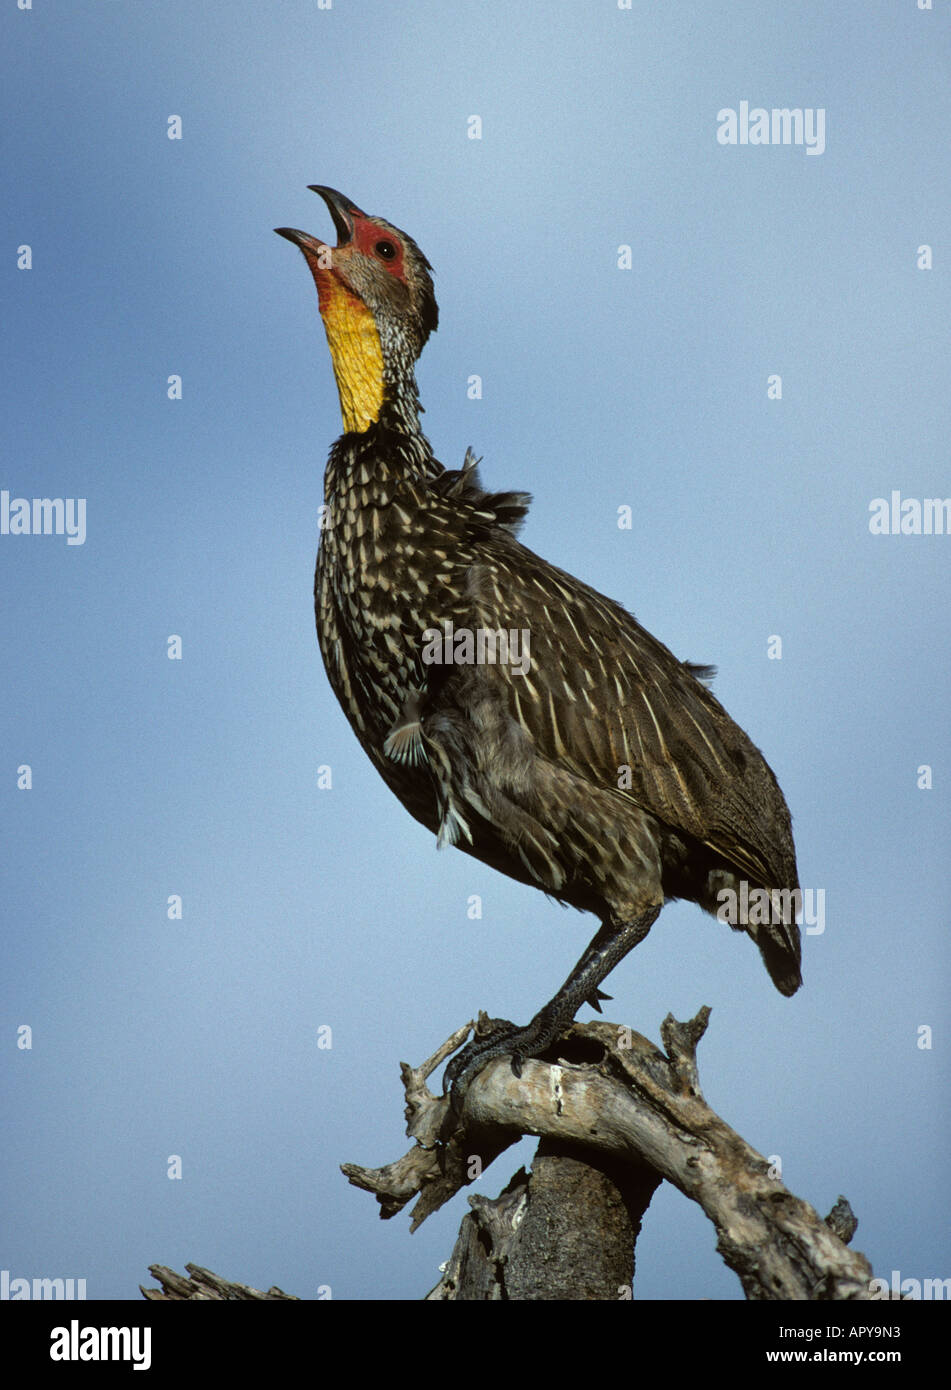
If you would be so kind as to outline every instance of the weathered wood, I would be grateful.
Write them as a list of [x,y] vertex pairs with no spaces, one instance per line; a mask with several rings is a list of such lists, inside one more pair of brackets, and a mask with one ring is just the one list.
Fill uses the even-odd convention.
[[[430,1301],[609,1300],[628,1297],[640,1220],[658,1184],[665,1178],[703,1209],[717,1230],[717,1248],[750,1299],[869,1300],[872,1269],[864,1256],[847,1248],[858,1223],[843,1196],[824,1222],[813,1208],[785,1188],[766,1160],[709,1108],[700,1089],[696,1051],[709,1019],[708,1009],[684,1024],[668,1016],[660,1028],[666,1053],[634,1031],[601,1021],[572,1026],[544,1057],[524,1062],[521,1079],[514,1076],[507,1058],[496,1059],[473,1079],[457,1116],[444,1096],[430,1093],[426,1080],[464,1041],[471,1025],[459,1029],[419,1067],[401,1066],[411,1150],[382,1168],[342,1165],[351,1183],[374,1194],[386,1219],[415,1199],[412,1229],[482,1174],[500,1153],[529,1133],[541,1139],[530,1175],[520,1170],[496,1199],[474,1195],[440,1283],[427,1296]],[[264,1293],[187,1264],[189,1279],[157,1264],[149,1268],[163,1288],[141,1290],[152,1300],[270,1300],[292,1298],[275,1287]],[[495,1022],[481,1017],[477,1027],[490,1030]]]
[[162,1285],[161,1289],[148,1289],[140,1285],[140,1290],[145,1298],[151,1301],[271,1301],[276,1300],[299,1301],[296,1296],[287,1294],[275,1286],[265,1292],[225,1279],[202,1267],[192,1264],[184,1266],[191,1277],[187,1278],[166,1267],[158,1264],[149,1267],[149,1271]]
[[635,1244],[644,1211],[661,1180],[655,1172],[602,1160],[597,1166],[589,1149],[582,1158],[570,1147],[541,1142],[529,1175],[521,1168],[498,1198],[470,1197],[471,1212],[464,1218],[457,1243],[439,1284],[426,1296],[431,1301],[528,1300],[617,1300],[631,1297]]
[[[402,1067],[410,1135],[418,1142],[403,1158],[376,1170],[348,1164],[343,1169],[351,1181],[376,1195],[383,1216],[392,1216],[418,1192],[412,1229],[486,1169],[496,1156],[523,1134],[535,1134],[595,1170],[609,1161],[619,1169],[650,1170],[699,1204],[716,1227],[718,1251],[737,1274],[749,1299],[868,1299],[872,1270],[864,1256],[849,1249],[842,1237],[854,1232],[855,1219],[842,1198],[827,1222],[776,1179],[768,1162],[709,1108],[700,1089],[695,1050],[710,1017],[706,1008],[686,1024],[668,1017],[660,1028],[666,1054],[635,1032],[604,1021],[572,1026],[553,1048],[554,1059],[527,1060],[518,1079],[505,1058],[494,1060],[471,1082],[459,1118],[452,1113],[447,1099],[430,1093],[425,1080],[457,1043],[459,1032],[419,1068]],[[458,1271],[472,1264],[472,1226],[489,1229],[486,1203],[482,1198],[449,1268],[454,1291],[462,1287]],[[584,1203],[568,1207],[577,1228],[594,1226],[602,1240],[613,1240],[615,1224],[590,1215]],[[535,1250],[533,1277],[520,1284],[522,1297],[589,1297],[586,1293],[548,1295]],[[513,1241],[505,1238],[505,1263],[515,1260]],[[450,1297],[444,1280],[429,1297]],[[473,1277],[472,1288],[489,1288],[482,1275]],[[576,1263],[576,1289],[587,1278]],[[533,1230],[524,1213],[517,1229]],[[530,1182],[525,1191],[529,1209],[533,1196]],[[569,1239],[559,1226],[558,1242]],[[540,1180],[539,1203],[546,1201]]]

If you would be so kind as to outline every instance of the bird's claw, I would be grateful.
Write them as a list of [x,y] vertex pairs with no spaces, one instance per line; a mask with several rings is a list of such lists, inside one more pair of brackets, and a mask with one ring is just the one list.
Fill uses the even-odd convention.
[[559,1019],[546,1007],[526,1027],[520,1027],[505,1020],[492,1020],[490,1030],[472,1039],[449,1063],[444,1074],[443,1095],[449,1094],[452,1112],[459,1115],[468,1088],[477,1073],[488,1063],[498,1057],[508,1057],[513,1074],[521,1079],[525,1061],[542,1054],[570,1020],[570,1014]]
[[449,1095],[452,1110],[457,1114],[461,1112],[464,1097],[473,1078],[488,1062],[498,1056],[509,1054],[514,1074],[520,1077],[525,1054],[524,1049],[506,1046],[509,1041],[522,1038],[527,1031],[506,1020],[493,1020],[494,1025],[490,1031],[474,1038],[451,1059],[445,1070],[443,1081],[443,1095]]

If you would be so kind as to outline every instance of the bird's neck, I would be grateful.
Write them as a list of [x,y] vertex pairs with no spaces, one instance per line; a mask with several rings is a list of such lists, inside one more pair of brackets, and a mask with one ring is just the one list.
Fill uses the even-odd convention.
[[417,385],[411,366],[392,380],[387,377],[384,387],[384,396],[378,420],[385,428],[403,436],[409,441],[421,441],[427,452],[431,453],[430,447],[423,434],[420,422],[421,407]]
[[434,457],[431,445],[419,426],[418,405],[414,396],[401,395],[397,398],[385,398],[379,417],[364,430],[347,432],[338,439],[331,452],[325,479],[325,491],[329,500],[340,491],[346,492],[358,482],[361,489],[379,489],[388,494],[393,482],[400,479],[413,483],[424,483],[440,475],[444,470]]
[[405,338],[384,322],[382,329],[366,305],[334,276],[326,276],[319,281],[320,307],[337,384],[344,429],[349,434],[362,434],[385,418],[389,427],[410,437],[421,436],[419,421],[420,407],[414,371],[416,355]]
[[318,280],[320,306],[337,385],[344,427],[347,432],[363,432],[379,418],[384,396],[384,365],[382,345],[374,318],[363,303],[334,276],[327,275]]

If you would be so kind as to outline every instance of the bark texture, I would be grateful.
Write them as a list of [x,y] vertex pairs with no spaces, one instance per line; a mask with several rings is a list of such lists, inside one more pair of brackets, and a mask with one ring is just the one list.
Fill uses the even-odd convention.
[[[823,1221],[814,1208],[784,1187],[769,1162],[708,1107],[700,1089],[696,1052],[710,1016],[706,1008],[685,1024],[668,1016],[660,1027],[664,1051],[632,1030],[602,1021],[572,1025],[543,1057],[527,1061],[516,1079],[507,1058],[496,1058],[471,1081],[457,1115],[446,1096],[432,1094],[426,1080],[467,1038],[471,1024],[459,1029],[419,1068],[401,1064],[410,1150],[384,1166],[342,1165],[349,1182],[375,1195],[382,1218],[391,1218],[413,1200],[411,1230],[485,1172],[498,1155],[526,1134],[540,1137],[531,1175],[520,1170],[496,1199],[474,1194],[443,1276],[427,1297],[432,1301],[615,1300],[630,1297],[636,1240],[644,1211],[664,1178],[702,1208],[715,1228],[719,1253],[739,1278],[747,1298],[757,1300],[868,1300],[873,1271],[863,1255],[847,1247],[858,1224],[844,1196]],[[141,1290],[146,1298],[164,1300],[270,1300],[292,1298],[275,1287],[264,1293],[187,1264],[188,1279],[158,1264],[150,1269],[163,1288]],[[490,1033],[497,1022],[481,1016],[475,1032]]]
[[[472,1081],[458,1117],[444,1097],[431,1094],[425,1080],[460,1043],[462,1029],[419,1068],[402,1067],[409,1135],[416,1141],[407,1154],[380,1169],[343,1165],[350,1182],[376,1195],[383,1217],[391,1217],[413,1198],[412,1229],[485,1170],[498,1154],[524,1134],[538,1135],[543,1141],[532,1179],[519,1179],[494,1203],[476,1197],[443,1280],[429,1298],[616,1298],[628,1276],[639,1219],[657,1182],[665,1178],[703,1209],[715,1227],[719,1251],[750,1299],[841,1300],[868,1299],[872,1269],[864,1256],[847,1248],[857,1222],[843,1197],[826,1220],[782,1184],[769,1162],[708,1107],[700,1088],[695,1050],[708,1024],[709,1009],[702,1009],[692,1021],[681,1023],[668,1016],[660,1028],[665,1052],[634,1031],[605,1022],[572,1025],[546,1058],[527,1061],[517,1079],[505,1057],[492,1062]],[[611,1254],[631,1242],[627,1264]],[[495,1021],[480,1018],[480,1027],[490,1031]]]

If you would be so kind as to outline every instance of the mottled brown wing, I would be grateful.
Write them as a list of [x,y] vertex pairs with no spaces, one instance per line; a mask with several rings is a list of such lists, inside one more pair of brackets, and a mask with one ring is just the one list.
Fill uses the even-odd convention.
[[474,609],[474,625],[529,633],[531,669],[520,675],[512,663],[484,667],[482,674],[503,693],[513,716],[533,738],[537,750],[585,780],[619,792],[669,825],[707,845],[753,881],[766,887],[795,886],[796,871],[788,811],[775,778],[759,751],[697,677],[618,604],[541,559],[517,541],[495,531],[466,578]]

